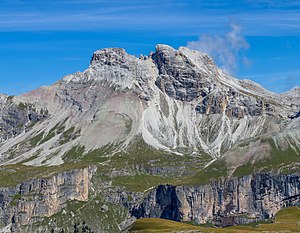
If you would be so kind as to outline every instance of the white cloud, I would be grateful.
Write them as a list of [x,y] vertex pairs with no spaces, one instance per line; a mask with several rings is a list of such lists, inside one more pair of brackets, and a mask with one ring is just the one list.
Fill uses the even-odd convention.
[[241,56],[243,51],[249,48],[249,45],[246,40],[242,33],[242,29],[240,25],[236,23],[232,22],[230,25],[231,31],[227,33],[223,36],[213,35],[201,35],[197,41],[191,41],[187,43],[187,47],[196,50],[206,53],[213,57],[218,64],[228,73],[233,74],[237,71],[238,67],[238,63],[240,59],[247,65],[249,65],[249,60],[245,57]]
[[244,78],[250,79],[258,83],[269,90],[274,92],[277,93],[282,93],[291,90],[291,89],[296,87],[300,87],[300,70],[288,70],[290,71],[283,72],[267,73],[253,74],[243,75]]
[[286,76],[284,80],[285,80],[285,86],[283,90],[286,91],[288,91],[298,86],[299,86],[299,76],[298,76],[294,74],[292,75],[290,75]]

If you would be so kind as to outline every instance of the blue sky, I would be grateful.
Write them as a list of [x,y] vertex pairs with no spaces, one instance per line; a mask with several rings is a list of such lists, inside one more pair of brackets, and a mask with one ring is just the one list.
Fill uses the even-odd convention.
[[67,74],[84,70],[88,66],[93,51],[107,47],[123,47],[132,55],[147,54],[155,49],[155,45],[159,43],[168,44],[176,48],[186,45],[209,52],[215,58],[217,63],[238,78],[245,78],[254,80],[269,90],[280,93],[300,84],[300,1],[254,0],[227,1],[213,0],[129,0],[125,1],[117,0],[51,0],[0,0],[0,93],[15,95],[28,91],[43,85],[48,85],[58,80]]

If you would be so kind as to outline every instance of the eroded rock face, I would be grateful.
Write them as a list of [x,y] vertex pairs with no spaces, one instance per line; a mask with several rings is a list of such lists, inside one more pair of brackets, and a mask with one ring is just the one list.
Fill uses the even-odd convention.
[[[156,45],[156,51],[148,56],[136,57],[126,53],[124,49],[114,48],[103,49],[94,52],[89,67],[84,71],[69,75],[49,87],[43,87],[18,97],[12,106],[8,105],[5,97],[1,98],[0,121],[3,129],[0,133],[2,140],[14,137],[9,143],[4,142],[0,147],[0,158],[1,164],[9,164],[26,160],[34,154],[39,154],[39,158],[33,160],[30,164],[39,165],[45,160],[47,165],[57,165],[63,163],[63,155],[68,151],[79,144],[87,150],[94,150],[109,144],[120,144],[124,150],[134,138],[142,136],[143,140],[149,145],[157,149],[175,153],[200,154],[204,153],[210,155],[212,159],[219,157],[239,141],[272,133],[278,133],[284,130],[296,118],[290,119],[299,112],[297,90],[282,96],[269,92],[258,85],[248,80],[238,80],[228,75],[218,68],[208,55],[182,47],[177,50],[165,45]],[[74,127],[77,136],[67,138],[62,146],[59,138],[63,137],[63,130],[56,130],[57,137],[53,134],[53,130],[57,124],[66,130]],[[26,128],[45,116],[39,112],[43,107],[47,108],[51,117],[47,117],[41,124],[37,124],[29,130]],[[43,134],[42,139],[33,145],[27,143],[38,138]],[[24,111],[18,109],[20,103],[27,107]],[[34,106],[39,115],[27,106]]]
[[48,116],[47,110],[37,111],[33,104],[22,103],[17,103],[13,102],[13,97],[5,95],[0,95],[0,142],[4,141],[8,139],[16,136],[23,132],[28,130],[37,122],[42,120]]
[[200,103],[196,106],[195,110],[201,114],[221,114],[225,112],[227,116],[242,118],[247,115],[254,116],[260,116],[266,113],[270,113],[274,112],[274,107],[270,102],[266,102],[262,99],[247,95],[238,91],[232,86],[228,85],[230,82],[226,85],[222,85],[221,75],[213,61],[208,55],[187,50],[186,48],[181,48],[177,50],[165,45],[158,45],[156,48],[156,52],[152,54],[152,58],[156,65],[159,71],[159,75],[156,80],[155,84],[169,96],[177,100],[190,102],[197,99]]
[[118,48],[114,48],[110,49],[105,49],[95,52],[92,57],[91,61],[92,65],[93,63],[97,63],[105,65],[117,66],[115,65],[121,66],[121,65],[126,63],[126,53],[124,49]]
[[222,181],[216,181],[204,186],[188,187],[190,186],[160,186],[154,189],[143,201],[132,210],[132,215],[138,218],[144,217],[168,219],[178,221],[194,221],[197,223],[205,223],[209,221],[222,226],[238,224],[270,218],[274,216],[281,208],[294,205],[300,205],[300,175],[284,175],[258,174]]
[[[195,168],[191,169],[191,163],[199,164],[198,170],[221,156],[227,156],[226,165],[232,164],[232,170],[248,162],[271,157],[272,147],[266,142],[256,140],[267,135],[276,148],[286,150],[290,147],[296,151],[300,144],[299,88],[282,95],[271,93],[249,80],[238,80],[228,75],[218,68],[210,57],[205,54],[185,48],[174,49],[165,45],[158,45],[155,52],[139,58],[128,54],[122,49],[115,48],[99,50],[94,53],[89,67],[84,71],[69,75],[49,87],[43,87],[23,95],[12,98],[0,94],[0,161],[1,165],[20,163],[37,166],[56,166],[73,161],[106,146],[112,146],[112,151],[104,155],[114,159],[114,154],[125,152],[126,156],[140,156],[126,153],[129,146],[138,138],[148,146],[162,152],[176,154],[180,159],[174,163],[171,159],[155,160],[125,166],[110,173],[111,177],[133,176],[142,173],[167,177],[175,177],[194,174]],[[214,182],[209,185],[196,187],[178,186],[160,186],[152,191],[141,204],[133,209],[133,215],[139,217],[159,217],[181,221],[191,220],[198,222],[215,221],[221,225],[240,223],[269,217],[284,205],[291,205],[296,199],[290,197],[299,191],[298,176],[254,175],[227,181]],[[87,179],[89,173],[85,169],[65,172],[46,179],[32,179],[12,188],[0,188],[0,221],[4,224],[14,223],[14,225],[32,223],[59,211],[67,200],[86,200],[89,183]],[[128,208],[141,201],[143,193],[135,194],[124,191],[125,187],[114,187],[110,181],[103,186],[112,191],[102,191],[107,202],[122,205]],[[73,152],[79,148],[86,151],[81,154],[72,160]],[[182,159],[185,155],[195,159],[187,163]],[[108,211],[104,205],[101,212]],[[242,151],[240,143],[245,144]],[[97,187],[102,190],[103,183]],[[248,218],[240,217],[245,214]]]
[[[159,75],[156,80],[156,85],[163,91],[168,95],[178,100],[185,101],[191,101],[196,99],[200,96],[205,97],[209,91],[210,92],[213,87],[213,83],[208,82],[209,76],[206,72],[202,72],[196,69],[195,65],[181,50],[177,51],[169,46],[161,45],[156,46],[156,52],[152,54],[152,58],[156,65],[159,71]],[[201,59],[205,61],[206,68],[208,68],[214,64],[212,60],[209,57],[202,54],[198,56],[202,58]]]
[[92,175],[95,171],[94,168],[89,168],[79,169],[62,172],[49,178],[38,178],[26,181],[14,187],[0,187],[0,224],[3,225],[13,224],[14,227],[42,221],[44,217],[48,217],[60,211],[65,206],[67,201],[72,200],[87,201],[90,187],[90,182]]

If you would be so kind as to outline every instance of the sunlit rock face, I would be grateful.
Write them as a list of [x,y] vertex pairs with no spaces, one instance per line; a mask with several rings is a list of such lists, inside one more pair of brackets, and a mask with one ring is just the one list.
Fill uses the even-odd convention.
[[[93,185],[93,189],[105,196],[106,206],[102,208],[105,213],[110,203],[132,209],[134,217],[161,217],[181,221],[195,221],[201,223],[211,219],[221,225],[226,225],[224,221],[233,224],[247,223],[247,219],[240,217],[245,213],[250,214],[249,218],[262,219],[272,215],[286,204],[279,202],[299,191],[299,176],[251,175],[234,178],[234,173],[240,166],[249,165],[272,158],[274,150],[279,153],[289,151],[294,157],[286,163],[284,169],[294,171],[299,165],[295,158],[300,152],[300,89],[296,88],[289,92],[282,94],[271,93],[252,81],[235,79],[219,69],[211,58],[206,54],[183,47],[176,49],[166,45],[157,45],[155,51],[148,55],[137,57],[127,54],[124,49],[110,48],[94,51],[89,66],[85,71],[68,75],[50,86],[42,87],[19,96],[0,95],[0,165],[25,165],[41,167],[62,166],[73,162],[90,164],[111,169],[100,174],[98,178],[105,174],[111,181],[101,181]],[[46,179],[33,179],[11,188],[0,188],[0,200],[4,203],[0,213],[0,224],[17,223],[21,225],[41,220],[60,211],[69,200],[87,201],[90,184],[89,172],[83,169],[71,169],[54,175],[50,172]],[[224,174],[224,181],[215,181],[205,186],[193,185],[148,187],[142,192],[130,192],[121,186],[114,186],[113,179],[117,177],[141,175],[148,177],[158,176],[172,180],[192,175],[222,159],[224,167],[229,170]],[[13,196],[18,195],[25,196],[30,192],[36,194],[35,202],[19,199],[16,206],[12,206]],[[116,228],[125,227],[128,219],[114,224]],[[153,189],[144,201],[143,194]],[[94,160],[84,161],[86,155]],[[129,210],[126,216],[131,218]],[[163,159],[156,157],[164,155]]]
[[193,221],[200,223],[212,222],[218,225],[223,226],[239,224],[243,224],[273,217],[281,208],[298,204],[300,199],[300,179],[299,175],[289,175],[281,176],[269,174],[260,174],[258,175],[252,175],[234,179],[213,182],[208,185],[195,187],[183,186],[159,186],[148,194],[142,203],[133,208],[132,214],[138,218],[161,218],[179,221]]
[[38,178],[25,181],[15,187],[0,187],[0,199],[1,203],[0,212],[0,221],[2,225],[13,224],[16,226],[32,224],[41,221],[44,217],[48,217],[60,211],[65,206],[67,201],[75,200],[82,201],[87,201],[90,187],[90,182],[92,175],[95,171],[94,168],[85,168],[62,172],[48,178]]
[[[11,141],[0,148],[1,162],[10,163],[8,159],[12,157],[14,162],[26,158],[37,150],[21,143],[37,135],[42,130],[46,134],[57,124],[61,123],[61,127],[68,128],[74,126],[77,133],[70,142],[60,146],[60,152],[47,164],[57,164],[64,163],[60,156],[76,144],[81,143],[88,150],[99,148],[111,143],[121,143],[124,149],[135,137],[141,135],[146,143],[155,148],[175,153],[207,153],[213,158],[219,157],[238,141],[266,134],[284,131],[290,124],[289,120],[296,119],[299,111],[299,89],[280,95],[269,92],[253,82],[246,80],[238,80],[228,75],[218,68],[208,55],[182,47],[177,50],[167,45],[156,45],[156,51],[148,56],[135,57],[126,53],[124,49],[115,48],[99,50],[93,53],[90,65],[85,71],[69,75],[49,87],[42,87],[34,91],[15,97],[1,96],[0,136],[2,141],[14,137]],[[44,142],[40,149],[40,155],[45,157],[53,148],[57,149],[57,138]],[[12,156],[8,156],[8,150],[20,143],[23,145],[16,150]],[[35,163],[40,164],[36,159]]]

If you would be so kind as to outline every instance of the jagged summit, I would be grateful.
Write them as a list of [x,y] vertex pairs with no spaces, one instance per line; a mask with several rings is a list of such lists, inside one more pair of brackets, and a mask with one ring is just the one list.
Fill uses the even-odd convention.
[[2,94],[0,94],[0,104],[4,104],[2,103],[6,102],[6,101],[8,97],[8,95]]
[[[109,48],[95,51],[92,57],[90,66],[84,71],[69,75],[47,88],[42,88],[22,96],[13,98],[13,103],[18,105],[24,102],[26,107],[23,112],[25,125],[15,133],[3,134],[2,138],[8,138],[13,137],[23,131],[22,136],[17,137],[0,149],[2,155],[1,160],[6,162],[19,161],[30,156],[36,151],[41,150],[40,154],[44,159],[57,149],[57,141],[59,137],[39,144],[36,148],[31,148],[25,153],[21,151],[14,154],[14,159],[7,161],[8,156],[7,151],[22,141],[32,137],[43,130],[45,135],[57,124],[63,124],[65,128],[74,126],[81,133],[69,142],[58,146],[59,152],[45,164],[56,164],[63,163],[62,155],[75,145],[80,144],[88,150],[100,148],[108,144],[121,144],[119,150],[126,148],[136,137],[140,137],[149,145],[157,149],[180,154],[204,153],[214,158],[219,157],[240,140],[280,131],[285,125],[281,122],[298,113],[297,104],[287,104],[287,101],[299,102],[297,98],[278,98],[278,95],[269,92],[252,82],[233,78],[219,69],[210,57],[206,54],[183,47],[177,50],[167,45],[158,44],[155,52],[147,56],[136,57],[128,54],[124,49],[116,48]],[[38,113],[34,119],[26,116],[27,106],[32,106]],[[44,118],[48,118],[28,131],[27,125]],[[29,163],[39,165],[43,160],[39,158]],[[7,126],[9,122],[5,120],[3,124]],[[48,115],[42,114],[47,110]]]
[[118,64],[125,63],[126,56],[130,56],[126,53],[125,49],[119,48],[106,48],[104,49],[95,51],[93,54],[91,61],[91,64],[96,63],[98,63],[110,65],[114,65]]
[[94,52],[91,60],[90,67],[85,71],[66,76],[63,80],[67,82],[92,81],[107,81],[115,84],[124,89],[126,88],[133,89],[137,87],[142,90],[141,85],[145,80],[147,82],[152,81],[147,76],[151,73],[158,72],[159,77],[156,81],[156,85],[160,86],[168,95],[176,95],[176,98],[189,101],[201,96],[200,89],[204,88],[212,90],[215,86],[226,85],[245,92],[250,91],[263,96],[271,95],[272,94],[255,83],[244,80],[238,80],[228,75],[218,68],[212,59],[207,54],[184,47],[181,47],[177,50],[168,45],[158,44],[155,52],[146,56],[142,55],[138,58],[129,54],[122,48],[107,48],[100,50]]
[[288,91],[283,94],[288,93],[292,93],[299,94],[300,90],[300,86],[297,86]]
[[[13,187],[0,189],[3,204],[0,208],[0,225],[26,225],[44,220],[43,227],[70,226],[68,233],[84,219],[102,232],[117,232],[121,229],[125,229],[134,217],[168,217],[174,220],[193,221],[203,223],[210,219],[232,219],[233,223],[247,223],[271,216],[284,205],[292,205],[292,201],[299,198],[299,175],[289,175],[295,171],[299,174],[300,134],[300,102],[299,89],[280,95],[269,92],[251,81],[235,79],[218,68],[208,55],[182,47],[178,50],[166,45],[156,45],[156,51],[146,56],[135,57],[126,53],[124,49],[114,48],[104,49],[94,52],[89,66],[85,71],[71,74],[48,87],[42,87],[20,96],[11,97],[0,94],[0,171],[5,179],[0,179],[2,185]],[[225,178],[203,186],[198,185],[220,177]],[[97,213],[97,218],[85,218],[91,214]],[[255,173],[275,172],[269,175]],[[27,232],[34,232],[31,227]],[[176,185],[159,185],[167,183]],[[223,181],[229,177],[234,179]]]

